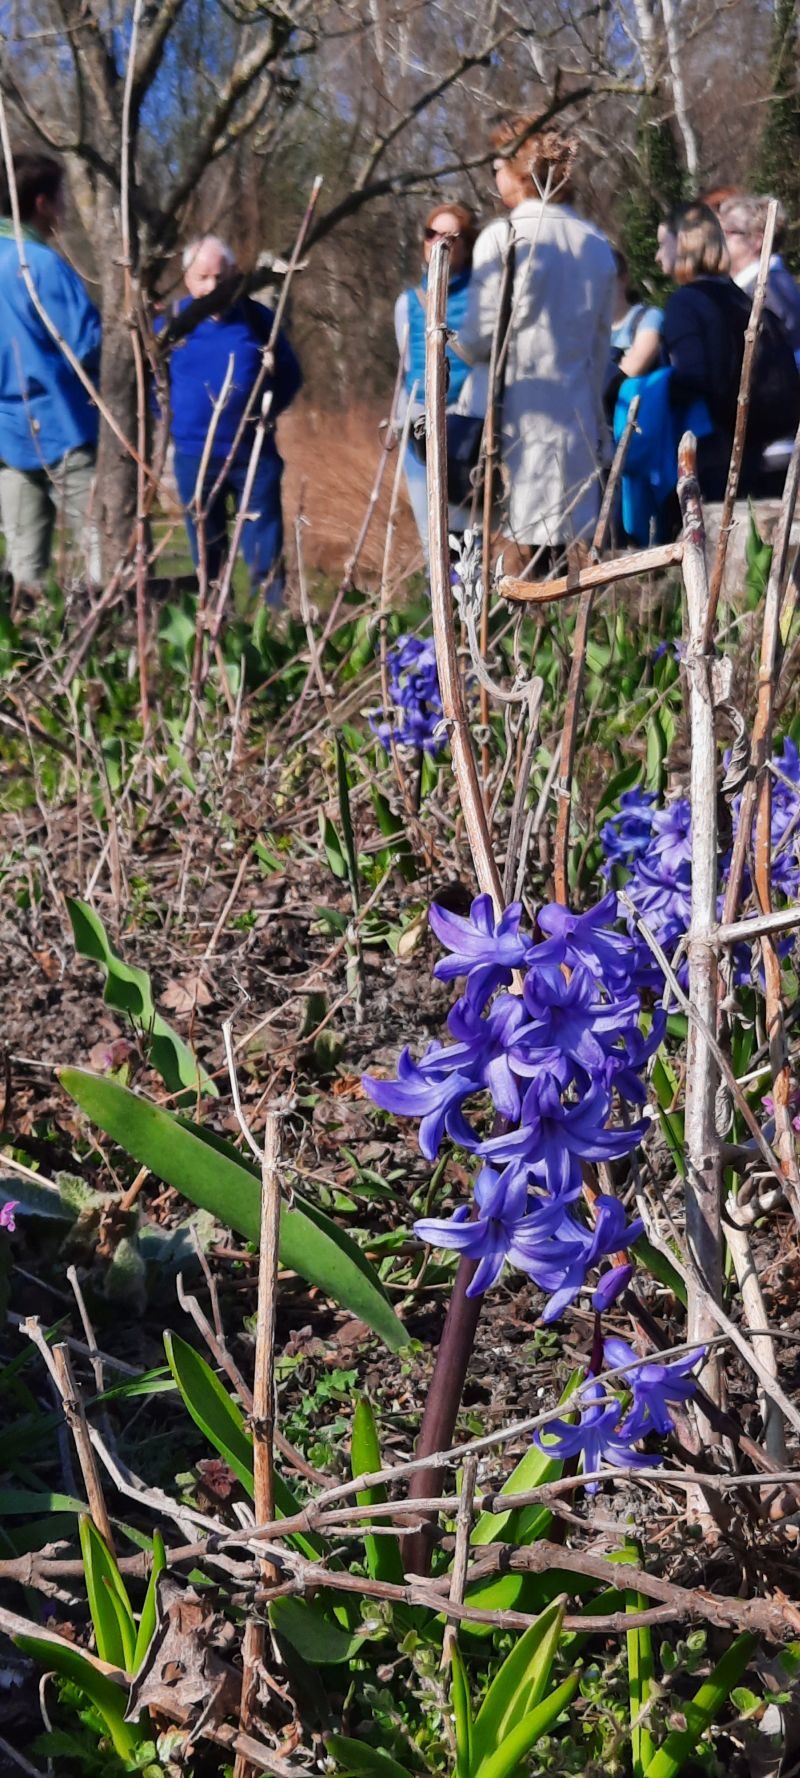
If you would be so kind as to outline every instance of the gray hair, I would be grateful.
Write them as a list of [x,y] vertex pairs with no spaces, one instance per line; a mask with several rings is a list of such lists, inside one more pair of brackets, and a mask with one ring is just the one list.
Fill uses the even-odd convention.
[[215,234],[205,234],[193,238],[184,248],[182,256],[182,268],[185,273],[189,268],[201,248],[207,244],[215,247],[221,252],[226,266],[233,267],[235,263],[235,256],[229,245]]
[[[767,195],[745,196],[726,199],[719,207],[719,219],[723,230],[739,233],[749,239],[758,240],[763,238],[771,198]],[[782,203],[778,201],[775,235],[777,240],[786,225],[786,212]]]

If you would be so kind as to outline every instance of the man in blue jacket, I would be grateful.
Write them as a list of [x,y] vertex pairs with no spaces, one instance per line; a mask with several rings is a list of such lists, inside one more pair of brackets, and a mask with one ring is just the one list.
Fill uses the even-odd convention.
[[62,349],[62,340],[94,381],[100,368],[101,320],[76,272],[52,245],[63,217],[63,169],[49,157],[35,152],[16,155],[14,169],[28,279],[25,275],[12,219],[9,186],[5,172],[0,170],[0,521],[6,545],[6,563],[16,587],[40,588],[47,576],[55,521],[58,516],[81,548],[83,574],[94,584],[101,578],[97,532],[88,522],[98,431],[98,410]]
[[[261,371],[273,323],[272,310],[247,297],[218,315],[207,316],[171,349],[169,375],[175,475],[186,518],[193,559],[198,564],[198,509],[205,512],[204,535],[205,568],[210,582],[220,577],[226,550],[229,499],[239,509],[264,391],[272,393],[268,426],[258,462],[241,539],[242,551],[253,587],[263,591],[271,605],[279,603],[283,585],[281,487],[283,465],[276,446],[273,421],[293,400],[303,382],[299,364],[287,339],[279,332],[274,350],[274,366],[245,422],[252,391]],[[178,306],[178,314],[196,299],[210,295],[235,267],[229,247],[212,235],[189,245],[184,255],[184,279],[188,295]],[[202,485],[198,487],[209,430],[214,428]]]

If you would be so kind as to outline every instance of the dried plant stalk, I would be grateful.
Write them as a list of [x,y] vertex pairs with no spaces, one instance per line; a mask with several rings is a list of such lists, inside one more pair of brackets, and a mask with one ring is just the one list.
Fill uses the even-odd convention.
[[[691,920],[689,936],[689,999],[702,1024],[692,1017],[688,1037],[685,1124],[687,1180],[686,1199],[686,1229],[688,1245],[703,1287],[690,1275],[688,1313],[688,1338],[703,1343],[717,1330],[706,1297],[717,1303],[721,1300],[721,1168],[715,1113],[719,1074],[715,1053],[705,1033],[716,1028],[718,976],[715,941],[718,871],[716,743],[711,658],[705,640],[709,593],[705,559],[705,538],[696,469],[696,441],[690,432],[680,441],[678,492],[683,520],[683,574],[689,617],[689,642],[685,661],[689,680],[691,751],[690,791],[692,855]],[[719,1375],[716,1357],[708,1357],[701,1378],[706,1392],[719,1405]],[[717,1437],[707,1421],[701,1429],[707,1443]]]
[[[252,1416],[254,1472],[254,1505],[257,1524],[269,1523],[275,1516],[274,1457],[275,1407],[274,1399],[275,1327],[281,1197],[279,1167],[280,1141],[280,1118],[273,1110],[267,1114],[262,1162],[262,1178],[256,1345]],[[260,1675],[266,1643],[266,1627],[262,1619],[250,1619],[245,1628],[242,1655],[243,1670],[240,1710],[240,1731],[246,1731],[256,1719]],[[278,1577],[272,1561],[265,1560],[258,1564],[263,1585],[273,1585]],[[233,1778],[243,1778],[251,1764],[245,1752],[237,1752]]]

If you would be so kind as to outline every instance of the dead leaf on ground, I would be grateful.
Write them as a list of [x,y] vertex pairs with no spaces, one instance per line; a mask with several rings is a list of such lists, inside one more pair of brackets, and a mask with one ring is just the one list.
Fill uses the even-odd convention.
[[191,974],[181,978],[170,978],[160,998],[161,1004],[171,1010],[180,1014],[189,1014],[197,1008],[209,1005],[212,999],[212,994],[201,974]]
[[219,1721],[238,1708],[242,1678],[221,1656],[216,1645],[229,1643],[235,1631],[190,1588],[182,1587],[166,1574],[160,1575],[157,1590],[158,1623],[145,1660],[132,1687],[125,1720],[136,1721],[143,1710],[159,1711],[181,1722],[213,1698],[215,1719]]

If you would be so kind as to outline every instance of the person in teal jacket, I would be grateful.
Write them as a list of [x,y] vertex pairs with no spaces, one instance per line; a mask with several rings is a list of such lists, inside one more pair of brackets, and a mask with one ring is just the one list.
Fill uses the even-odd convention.
[[[91,397],[62,348],[62,340],[94,382],[100,368],[101,320],[78,275],[52,244],[63,217],[63,169],[50,156],[22,152],[14,158],[14,175],[28,278],[24,274],[12,213],[8,174],[0,174],[0,523],[5,541],[6,564],[16,587],[40,588],[47,575],[56,516],[60,517],[81,549],[83,578],[98,584],[101,574],[97,533],[88,521],[98,432],[98,413]],[[32,299],[29,282],[35,290],[39,307]]]

